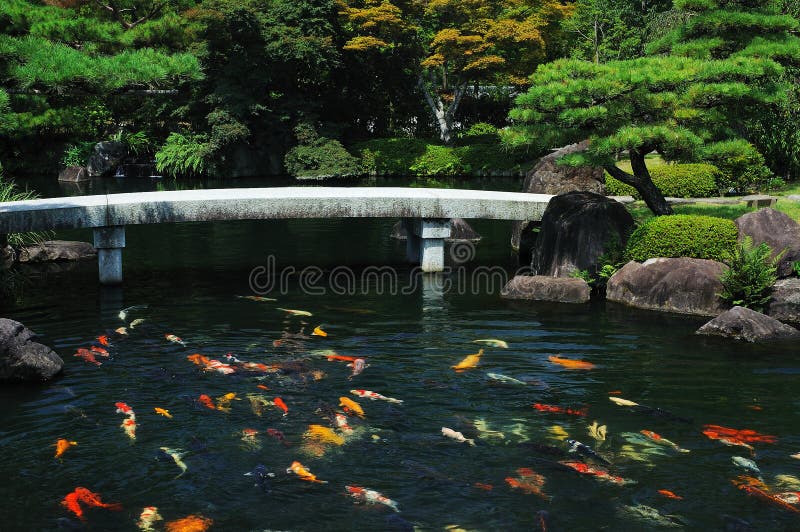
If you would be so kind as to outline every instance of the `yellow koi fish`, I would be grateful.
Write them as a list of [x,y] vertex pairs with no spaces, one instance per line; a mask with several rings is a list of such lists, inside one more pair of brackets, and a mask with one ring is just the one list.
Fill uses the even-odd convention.
[[362,408],[359,404],[347,397],[339,397],[340,401],[339,405],[349,411],[354,413],[363,419],[365,416],[364,412]]
[[475,343],[485,345],[491,347],[504,348],[508,348],[508,343],[502,340],[496,339],[479,339],[474,341],[471,343]]
[[230,405],[231,401],[236,400],[241,400],[236,397],[236,393],[231,392],[217,398],[217,409],[224,412],[230,412],[231,409],[229,405]]
[[60,439],[56,441],[55,448],[56,446],[55,458],[59,458],[71,447],[77,445],[77,441],[71,441],[64,439]]
[[133,320],[129,325],[129,329],[133,329],[139,325],[143,324],[146,320],[142,318],[140,318]]
[[345,442],[344,438],[336,434],[331,428],[313,424],[308,426],[308,430],[304,435],[306,438],[315,440],[324,443],[330,443],[336,445],[341,445]]
[[276,309],[287,313],[293,316],[307,316],[309,317],[313,315],[311,312],[306,311],[302,310],[290,309],[280,308]]
[[548,430],[550,434],[550,438],[562,441],[566,440],[570,436],[563,427],[559,425],[552,425]]
[[327,481],[320,480],[305,467],[304,465],[297,461],[294,461],[286,471],[288,473],[293,473],[297,475],[300,479],[311,482],[322,483],[327,483]]
[[313,336],[327,337],[328,333],[324,331],[321,327],[322,326],[318,326],[316,327],[315,327],[312,333]]
[[154,410],[157,414],[161,415],[170,419],[172,419],[173,416],[170,414],[168,410],[159,407],[155,407]]
[[602,442],[606,440],[607,433],[607,429],[606,425],[599,425],[597,421],[593,421],[593,423],[588,428],[589,433],[593,438],[599,442]]
[[261,417],[265,411],[266,407],[271,406],[271,401],[267,399],[264,395],[258,394],[247,394],[247,399],[249,400],[251,408],[254,414]]
[[620,406],[625,406],[629,407],[638,406],[638,403],[628,400],[622,398],[609,396],[609,400],[616,404]]
[[462,371],[466,369],[473,368],[479,363],[480,357],[484,354],[484,349],[479,349],[479,352],[475,354],[469,355],[456,365],[450,366],[457,371]]

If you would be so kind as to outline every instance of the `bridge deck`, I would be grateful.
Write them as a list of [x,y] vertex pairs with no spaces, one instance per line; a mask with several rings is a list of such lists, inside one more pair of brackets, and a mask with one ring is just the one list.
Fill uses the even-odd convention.
[[367,217],[412,218],[422,219],[469,218],[508,220],[539,220],[551,197],[547,195],[476,190],[373,187],[277,187],[271,188],[215,189],[117,194],[54,198],[4,203],[0,204],[0,234],[49,229],[91,228],[127,225],[182,222],[288,218],[334,218]]

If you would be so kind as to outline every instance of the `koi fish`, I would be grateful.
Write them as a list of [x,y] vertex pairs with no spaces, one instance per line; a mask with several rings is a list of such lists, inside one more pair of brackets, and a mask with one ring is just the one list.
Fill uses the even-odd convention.
[[307,311],[302,310],[290,309],[280,308],[276,309],[287,313],[293,316],[305,316],[309,317],[312,316],[312,313]]
[[260,487],[265,492],[269,493],[271,490],[269,478],[275,477],[275,473],[268,472],[266,467],[262,464],[258,464],[252,471],[244,474],[244,476],[252,476],[255,480],[255,486]]
[[149,506],[144,508],[140,515],[139,520],[136,524],[142,532],[149,532],[154,530],[154,525],[156,521],[163,520],[163,517],[159,514],[157,506]]
[[798,453],[790,455],[790,457],[797,459],[799,459],[800,461],[800,453]]
[[70,441],[66,439],[58,439],[55,445],[56,449],[55,458],[59,458],[71,447],[77,445],[77,441]]
[[318,326],[313,329],[313,330],[311,334],[314,336],[327,337],[328,333],[324,331],[321,327],[322,326]]
[[216,401],[217,409],[224,412],[230,412],[231,409],[229,405],[234,400],[241,400],[236,397],[236,393],[231,392],[219,397],[218,397]]
[[298,461],[293,461],[289,468],[285,471],[288,473],[293,473],[296,475],[302,480],[319,483],[327,483],[327,481],[320,480]]
[[106,347],[110,346],[110,344],[109,337],[106,335],[102,335],[97,337],[97,341],[103,346],[107,346]]
[[178,478],[184,474],[188,470],[188,466],[182,461],[184,454],[181,449],[174,449],[166,447],[160,447],[160,449],[163,453],[171,458],[177,466],[181,469],[181,473],[175,478]]
[[213,525],[214,521],[210,518],[193,514],[186,517],[166,523],[165,528],[166,532],[205,532]]
[[122,413],[130,417],[135,419],[135,414],[133,410],[130,406],[123,402],[116,402],[115,405],[117,408],[116,413]]
[[134,418],[127,418],[122,422],[121,426],[126,434],[130,439],[135,440],[136,438],[136,422]]
[[742,468],[747,471],[756,475],[761,476],[761,472],[760,470],[754,461],[740,456],[732,456],[732,461],[735,465]]
[[469,439],[465,437],[462,433],[446,427],[442,427],[441,432],[443,436],[447,437],[459,442],[467,442],[471,446],[476,446],[474,439]]
[[691,450],[683,449],[673,442],[667,439],[652,431],[646,430],[641,430],[640,433],[652,441],[661,445],[664,445],[672,448],[676,451],[682,453],[689,453]]
[[598,461],[606,465],[611,465],[611,463],[600,455],[590,447],[576,440],[568,439],[567,438],[566,442],[570,447],[569,452],[574,452],[593,459]]
[[599,425],[597,421],[593,421],[592,425],[589,426],[588,429],[589,434],[598,442],[602,442],[606,440],[607,433],[607,429],[606,425]]
[[247,398],[250,403],[251,409],[256,416],[261,417],[265,411],[266,407],[272,404],[264,395],[258,394],[247,394]]
[[231,366],[214,359],[211,359],[205,369],[219,372],[223,374],[231,374],[235,372],[235,369]]
[[127,321],[127,318],[130,312],[130,311],[147,309],[149,305],[136,305],[123,309],[118,313],[118,317],[123,321]]
[[190,361],[199,366],[206,366],[210,361],[210,359],[198,353],[196,353],[185,357]]
[[683,500],[683,497],[677,495],[671,491],[665,489],[661,489],[656,492],[665,497],[676,500]]
[[87,349],[83,348],[79,348],[73,356],[81,358],[87,362],[92,363],[98,366],[100,366],[102,363],[98,361],[93,353]]
[[245,299],[256,302],[272,302],[277,301],[277,299],[265,297],[263,296],[255,296],[251,295],[245,296],[237,295],[236,297],[238,298]]
[[505,434],[502,432],[490,429],[486,421],[481,418],[477,418],[473,423],[475,429],[480,433],[479,437],[482,439],[487,438],[494,438],[505,439]]
[[277,429],[271,428],[267,428],[266,433],[270,436],[276,439],[284,445],[288,447],[290,445],[286,439],[284,433]]
[[173,343],[179,344],[186,347],[186,343],[179,337],[173,334],[165,334],[165,339]]
[[349,426],[346,415],[339,413],[335,413],[333,423],[338,429],[345,433],[349,433],[354,430]]
[[550,433],[550,438],[558,440],[563,441],[567,439],[569,435],[563,427],[559,425],[552,425],[548,430]]
[[558,364],[568,369],[593,369],[596,365],[587,361],[565,358],[560,357],[555,355],[548,356],[549,361],[553,363]]
[[508,348],[507,342],[497,339],[478,339],[480,340],[475,340],[471,343],[475,343],[485,345],[491,347],[504,348]]
[[324,443],[330,443],[336,445],[341,445],[345,442],[344,438],[338,435],[330,428],[319,425],[313,424],[308,426],[308,430],[304,436],[311,439]]
[[704,429],[708,431],[722,436],[731,437],[738,440],[749,443],[759,442],[760,443],[776,443],[777,439],[776,436],[763,434],[757,432],[753,430],[747,429],[738,430],[716,425],[704,425]]
[[404,400],[400,400],[384,396],[376,392],[362,389],[356,389],[354,390],[350,390],[350,393],[363,398],[367,398],[371,400],[381,400],[386,401],[391,403],[402,404]]
[[339,406],[344,407],[345,411],[354,413],[360,417],[360,418],[364,418],[365,416],[364,412],[360,405],[354,401],[346,397],[340,397],[339,399],[340,401]]
[[599,479],[617,484],[622,484],[631,483],[634,481],[627,480],[621,477],[611,475],[608,471],[591,466],[583,462],[577,461],[560,461],[559,464],[566,466],[582,474],[586,474],[594,476]]
[[209,409],[216,410],[217,408],[213,401],[209,396],[205,394],[201,394],[198,398],[198,402],[204,406]]
[[126,327],[120,327],[114,330],[115,333],[121,335],[128,335],[128,332]]
[[347,365],[347,367],[352,367],[352,372],[348,379],[351,379],[356,376],[362,373],[364,369],[368,366],[363,358],[357,358]]
[[65,496],[61,503],[65,507],[83,521],[85,520],[83,509],[80,505],[81,502],[88,506],[102,508],[117,511],[123,510],[121,504],[117,503],[103,503],[99,494],[92,492],[86,488],[82,487],[77,487],[72,492]]
[[109,357],[109,353],[106,349],[96,346],[91,346],[90,349],[91,352],[97,353],[100,355],[104,357]]
[[133,320],[129,325],[129,329],[133,329],[139,325],[143,324],[146,320],[142,318],[138,318],[140,319]]
[[631,407],[638,406],[638,403],[632,401],[617,397],[609,397],[609,400],[616,404],[620,406],[624,406]]
[[266,387],[268,386],[261,384],[256,385],[257,388],[267,391],[269,391],[269,387]]
[[521,385],[525,386],[527,383],[517,379],[505,375],[494,373],[486,373],[487,377],[498,382]]
[[275,397],[273,400],[273,405],[277,406],[279,408],[284,412],[283,416],[284,416],[288,415],[288,411],[289,411],[288,407],[283,400],[279,397]]
[[475,482],[474,484],[473,482],[473,486],[479,489],[481,489],[485,491],[492,491],[493,489],[493,485],[479,482]]
[[397,502],[394,501],[384,496],[377,491],[356,486],[345,485],[346,491],[354,498],[369,504],[375,504],[377,503],[382,504],[391,508],[396,512],[400,512]]
[[154,407],[154,412],[165,417],[169,419],[172,419],[173,417],[169,412],[168,410],[158,407]]
[[450,367],[457,371],[461,371],[472,368],[476,367],[479,362],[480,358],[484,354],[484,349],[479,349],[479,353],[469,355],[457,364]]
[[555,413],[561,413],[570,415],[581,416],[585,417],[588,413],[588,408],[576,409],[569,408],[539,403],[535,403],[531,406],[535,409],[542,412]]
[[732,480],[732,483],[740,490],[753,497],[768,503],[779,507],[787,511],[794,513],[800,513],[800,509],[798,509],[784,501],[782,498],[770,494],[765,490],[750,483]]
[[528,468],[519,468],[517,471],[520,476],[516,478],[507,476],[504,480],[511,488],[518,489],[526,493],[536,495],[546,499],[551,498],[542,491],[545,481],[545,477]]
[[342,361],[353,362],[359,358],[359,357],[348,356],[344,355],[339,355],[334,353],[332,354],[327,354],[325,355],[328,361]]

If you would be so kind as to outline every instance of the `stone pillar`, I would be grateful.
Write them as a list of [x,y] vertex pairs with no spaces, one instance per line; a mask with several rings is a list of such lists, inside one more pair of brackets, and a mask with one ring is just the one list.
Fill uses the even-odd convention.
[[414,234],[421,239],[419,256],[421,268],[423,272],[439,272],[444,270],[445,263],[444,256],[444,250],[445,238],[450,237],[451,227],[450,219],[423,219],[414,224]]
[[118,284],[122,283],[123,278],[122,273],[122,250],[125,246],[125,230],[124,226],[111,226],[107,227],[94,228],[94,246],[98,252],[98,260],[99,280],[102,285]]

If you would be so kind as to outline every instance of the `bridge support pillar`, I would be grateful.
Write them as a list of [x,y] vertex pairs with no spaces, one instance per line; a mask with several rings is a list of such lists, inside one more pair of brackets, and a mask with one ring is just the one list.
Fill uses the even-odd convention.
[[122,249],[126,246],[125,237],[125,229],[123,225],[94,228],[94,246],[98,252],[98,260],[99,280],[101,284],[106,285],[120,284],[123,280],[122,269]]
[[423,272],[438,272],[444,270],[444,250],[445,238],[450,237],[451,225],[450,219],[403,219],[407,230],[407,253],[409,261],[419,263]]

